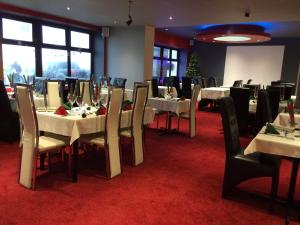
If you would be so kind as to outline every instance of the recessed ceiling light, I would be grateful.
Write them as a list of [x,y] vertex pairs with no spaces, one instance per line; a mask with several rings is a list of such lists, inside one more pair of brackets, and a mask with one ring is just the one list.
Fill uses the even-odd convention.
[[215,37],[214,40],[217,41],[232,42],[239,42],[248,41],[252,38],[244,36],[233,36],[227,35],[229,36],[223,36]]
[[173,17],[171,16],[170,15],[169,20],[173,20]]
[[66,8],[69,12],[71,8],[68,6]]
[[116,20],[114,20],[114,24],[118,24],[118,21]]
[[166,28],[163,30],[167,31],[170,29]]

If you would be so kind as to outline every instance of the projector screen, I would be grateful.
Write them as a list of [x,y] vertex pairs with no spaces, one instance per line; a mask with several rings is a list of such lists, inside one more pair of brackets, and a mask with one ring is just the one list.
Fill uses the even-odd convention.
[[248,80],[248,79],[252,79],[252,84],[270,85],[271,81],[280,80],[283,60],[284,50],[284,46],[228,46],[227,48],[225,64],[225,68],[223,84],[225,86],[232,86],[235,80],[243,80],[244,85]]

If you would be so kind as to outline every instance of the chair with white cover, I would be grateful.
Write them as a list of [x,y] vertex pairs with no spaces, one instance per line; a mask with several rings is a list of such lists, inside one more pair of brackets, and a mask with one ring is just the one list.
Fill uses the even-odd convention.
[[19,183],[23,186],[29,188],[35,189],[37,162],[38,156],[41,154],[49,153],[53,151],[58,151],[65,147],[65,142],[61,140],[52,137],[40,136],[38,122],[33,99],[32,91],[30,86],[23,84],[18,84],[15,88],[18,107],[22,125],[21,157],[20,160]]
[[152,98],[153,96],[152,82],[152,80],[146,80],[146,82],[147,82],[149,86],[148,93],[148,98]]
[[148,84],[137,84],[135,87],[135,99],[133,108],[131,116],[131,122],[130,127],[125,130],[121,131],[121,136],[129,138],[133,139],[132,140],[132,164],[136,166],[142,163],[143,162],[144,148],[144,125],[143,125],[145,109],[147,102],[147,98],[149,86]]
[[91,84],[90,80],[78,80],[80,89],[79,92],[80,90],[80,95],[84,96],[83,97],[83,102],[89,104],[87,105],[91,105],[92,104],[91,99],[91,91],[90,86],[91,88]]
[[116,176],[121,174],[122,170],[121,166],[120,137],[120,127],[122,108],[122,104],[124,97],[124,89],[122,88],[112,87],[108,92],[108,98],[105,116],[104,132],[102,133],[83,135],[79,138],[79,141],[86,144],[95,145],[100,149],[104,149],[105,153],[106,163],[106,172],[107,178],[112,178]]
[[47,82],[46,80],[47,94],[48,94],[47,99],[47,107],[56,108],[60,107],[62,105],[63,101],[63,91],[62,89],[64,85],[64,82],[62,81],[48,80]]
[[192,92],[192,97],[190,101],[190,103],[189,112],[185,112],[181,113],[180,114],[178,117],[178,123],[177,128],[179,132],[180,119],[185,119],[189,120],[189,135],[191,138],[195,136],[196,132],[196,104],[197,100],[201,87],[200,85],[195,85]]

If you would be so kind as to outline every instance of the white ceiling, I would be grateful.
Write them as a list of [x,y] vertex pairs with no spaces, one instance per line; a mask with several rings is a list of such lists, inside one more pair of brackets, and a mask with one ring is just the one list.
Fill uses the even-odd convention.
[[[158,27],[178,27],[193,26],[201,24],[215,23],[232,23],[258,21],[300,21],[300,0],[134,0],[132,8],[132,16],[134,21],[133,25],[142,25],[146,24]],[[51,0],[47,1],[43,0],[0,0],[2,2],[28,8],[85,22],[100,26],[104,25],[113,26],[115,20],[118,22],[117,26],[124,25],[127,20],[128,4],[128,0]],[[251,10],[251,16],[248,18],[244,17],[244,12],[247,7]],[[168,20],[169,16],[173,16],[174,20]],[[65,10],[67,6],[71,7],[70,11]]]

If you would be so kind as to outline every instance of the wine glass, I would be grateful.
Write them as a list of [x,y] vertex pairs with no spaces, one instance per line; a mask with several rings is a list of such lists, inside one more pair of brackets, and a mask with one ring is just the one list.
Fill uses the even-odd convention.
[[73,107],[74,102],[75,104],[76,99],[76,95],[74,93],[70,92],[69,91],[67,98],[67,99],[71,106],[71,110]]
[[76,102],[79,107],[80,111],[84,102],[83,101],[83,97],[79,95],[79,96],[76,97]]
[[258,97],[258,89],[259,88],[255,87],[254,91],[254,95],[255,101]]

